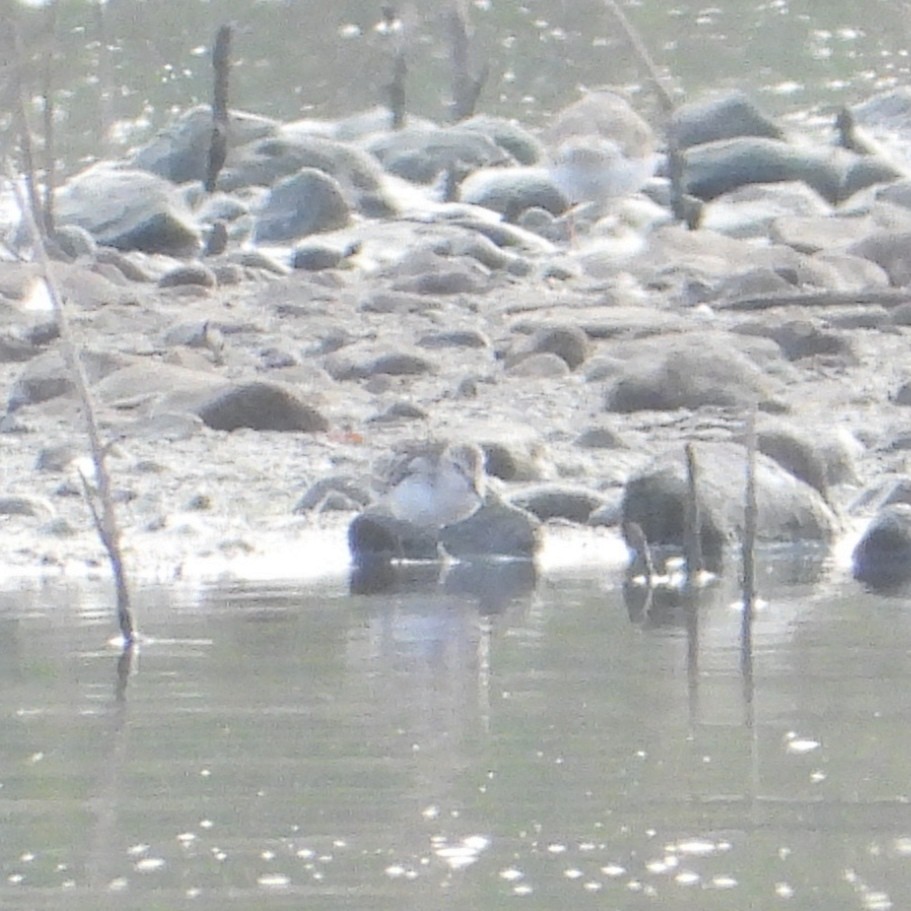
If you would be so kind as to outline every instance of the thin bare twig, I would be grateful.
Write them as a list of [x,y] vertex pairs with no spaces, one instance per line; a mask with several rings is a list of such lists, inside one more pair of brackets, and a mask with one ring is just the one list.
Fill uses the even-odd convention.
[[742,610],[741,661],[745,671],[752,664],[752,627],[755,597],[755,542],[757,533],[758,511],[756,488],[756,464],[757,452],[756,409],[754,406],[747,418],[746,431],[746,454],[744,524],[742,547]]
[[103,444],[87,379],[73,340],[62,295],[33,212],[27,204],[15,180],[10,179],[22,217],[32,238],[36,255],[59,328],[62,351],[82,406],[96,478],[96,490],[92,492],[84,477],[83,482],[86,497],[98,535],[108,555],[116,588],[118,621],[125,648],[129,648],[135,643],[135,631],[121,546],[121,536],[113,501],[111,481],[106,462],[107,449]]
[[[42,78],[42,94],[44,178],[41,222],[46,236],[51,236],[54,231],[54,202],[56,179],[55,150],[55,134],[54,119],[55,115],[54,94],[54,67],[55,55],[53,51],[45,56]],[[58,9],[58,0],[54,0],[48,6],[46,12],[46,30],[51,48],[56,48],[56,40]]]
[[9,69],[16,132],[19,140],[22,166],[30,209],[35,216],[37,222],[41,222],[40,214],[42,210],[41,202],[38,194],[37,177],[33,137],[29,122],[23,79],[26,57],[17,25],[10,15],[0,18],[0,26],[3,30],[2,41],[8,59],[16,61]]
[[615,0],[604,0],[606,8],[613,14],[625,35],[630,45],[642,63],[648,75],[659,102],[666,116],[670,116],[674,111],[676,104],[671,94],[665,86],[663,78],[638,32],[631,24],[623,11]]

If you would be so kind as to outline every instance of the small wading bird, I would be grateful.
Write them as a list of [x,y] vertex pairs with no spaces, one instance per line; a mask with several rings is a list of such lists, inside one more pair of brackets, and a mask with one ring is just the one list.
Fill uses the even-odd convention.
[[441,527],[452,524],[468,517],[478,510],[483,503],[485,491],[484,453],[476,444],[451,444],[442,449],[438,447],[403,457],[390,474],[388,490],[381,501],[396,518],[424,527]]
[[652,130],[622,97],[607,91],[591,92],[561,111],[543,136],[551,151],[552,163],[548,170],[551,179],[572,207],[582,203],[593,203],[599,211],[611,200],[637,192],[653,175],[658,163]]

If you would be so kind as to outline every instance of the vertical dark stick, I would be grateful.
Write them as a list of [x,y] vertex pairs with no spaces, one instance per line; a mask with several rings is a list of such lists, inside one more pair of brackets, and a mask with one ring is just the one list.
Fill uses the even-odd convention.
[[699,640],[698,610],[699,598],[699,576],[703,567],[701,532],[701,517],[699,505],[697,481],[698,471],[693,443],[687,443],[685,449],[687,488],[684,521],[684,549],[686,565],[684,600],[687,636],[687,664],[690,719],[694,723],[698,715],[698,692],[699,672],[698,668]]
[[686,577],[687,585],[691,587],[695,586],[697,578],[703,567],[703,559],[701,541],[701,519],[698,499],[697,480],[697,466],[693,444],[687,443],[685,449],[686,472],[687,478],[687,491],[684,520],[684,554],[686,562]]
[[42,98],[43,106],[44,160],[44,186],[43,205],[41,214],[43,227],[46,237],[54,232],[54,199],[56,183],[55,156],[54,105],[54,62],[56,50],[56,41],[58,2],[54,0],[47,7],[46,29],[50,50],[45,57],[43,72]]
[[752,629],[755,595],[755,569],[754,554],[757,529],[757,503],[755,478],[757,442],[756,427],[756,411],[755,406],[748,415],[746,429],[746,456],[744,526],[742,545],[742,617],[741,640],[741,662],[744,675],[752,676]]
[[452,71],[452,122],[458,122],[473,115],[482,89],[488,74],[488,66],[484,67],[477,77],[471,76],[469,64],[469,50],[470,44],[467,20],[463,0],[452,0],[447,16],[450,44],[450,56]]
[[223,25],[219,29],[216,36],[212,57],[214,76],[212,111],[213,124],[207,166],[205,190],[208,194],[214,192],[219,174],[227,158],[229,118],[228,111],[228,101],[231,41],[232,30],[230,25]]
[[388,88],[392,130],[400,130],[404,128],[406,119],[406,93],[407,63],[403,49],[399,48],[396,52],[393,65],[393,77]]
[[382,6],[382,14],[386,34],[392,42],[392,77],[387,89],[387,93],[392,129],[397,131],[404,128],[406,120],[406,82],[408,70],[403,33],[405,28],[394,7],[389,3]]
[[92,5],[95,39],[98,49],[98,67],[97,76],[99,89],[97,93],[97,135],[107,142],[111,125],[113,121],[112,105],[114,96],[111,51],[108,42],[106,23],[106,0],[96,0]]

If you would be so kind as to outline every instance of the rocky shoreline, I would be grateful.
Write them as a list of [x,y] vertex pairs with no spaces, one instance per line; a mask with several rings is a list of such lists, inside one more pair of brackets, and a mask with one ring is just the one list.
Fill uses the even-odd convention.
[[[74,177],[59,193],[55,265],[106,434],[131,571],[139,578],[225,570],[242,573],[258,560],[307,573],[344,563],[348,524],[376,499],[384,467],[405,444],[435,441],[476,442],[486,454],[495,503],[525,517],[534,542],[503,550],[500,525],[472,531],[468,541],[498,540],[460,554],[532,556],[547,528],[586,527],[617,539],[623,520],[639,523],[651,544],[679,543],[683,446],[695,444],[702,486],[705,544],[718,554],[738,536],[744,418],[758,407],[761,540],[831,545],[851,519],[903,499],[907,429],[911,259],[911,185],[893,160],[796,140],[737,95],[678,111],[678,130],[687,138],[687,189],[706,206],[697,231],[672,222],[662,176],[594,223],[577,220],[548,178],[541,141],[515,124],[484,116],[454,128],[422,124],[391,134],[377,112],[344,122],[283,124],[235,113],[229,157],[216,194],[205,198],[199,185],[209,124],[204,109],[193,110],[128,162],[105,163]],[[81,495],[77,467],[85,467],[84,433],[37,266],[12,259],[0,263],[0,362],[7,404],[0,425],[4,486],[0,506],[6,570],[69,573],[104,565]],[[898,91],[855,107],[858,124],[911,133],[911,100]],[[448,202],[439,176],[456,172],[462,196]]]

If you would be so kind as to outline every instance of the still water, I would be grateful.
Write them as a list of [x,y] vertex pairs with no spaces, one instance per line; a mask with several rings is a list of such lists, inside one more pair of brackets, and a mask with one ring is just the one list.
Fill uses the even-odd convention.
[[148,641],[126,678],[118,679],[118,653],[104,646],[112,627],[106,586],[48,584],[5,595],[0,614],[0,906],[5,909],[194,908],[526,908],[823,909],[911,908],[911,726],[907,722],[911,617],[903,598],[873,598],[823,564],[795,561],[759,575],[764,602],[754,627],[752,679],[744,675],[736,586],[724,581],[706,591],[695,613],[655,605],[645,617],[625,595],[618,572],[592,569],[536,577],[529,567],[507,567],[478,576],[465,569],[439,581],[431,570],[411,569],[379,586],[339,579],[295,585],[225,584],[142,589],[136,603]]
[[[380,2],[287,0],[57,0],[53,19],[45,10],[20,7],[20,21],[31,66],[25,71],[40,122],[38,98],[50,79],[56,106],[58,156],[71,171],[83,160],[117,153],[148,138],[177,111],[210,99],[212,78],[208,49],[220,24],[234,22],[232,105],[287,120],[305,117],[341,117],[385,102],[396,41],[403,40],[408,63],[407,110],[412,113],[445,121],[451,81],[447,17],[452,0],[397,3],[404,30],[384,34]],[[909,80],[908,46],[911,39],[909,4],[900,0],[730,0],[720,3],[639,1],[620,3],[670,87],[689,98],[719,87],[744,89],[773,113],[816,110],[830,118],[835,109]],[[478,109],[538,125],[553,111],[578,98],[579,86],[613,85],[632,88],[645,82],[644,69],[603,0],[476,0],[465,5],[471,32],[470,65],[473,74],[488,70]],[[647,89],[636,97],[637,106],[657,120],[654,99]]]
[[[872,597],[831,568],[789,565],[760,578],[765,605],[755,623],[752,678],[745,674],[733,581],[708,589],[697,611],[639,612],[612,571],[587,569],[538,577],[516,566],[482,579],[468,574],[390,579],[384,587],[362,580],[143,588],[136,605],[148,641],[126,677],[119,676],[106,585],[36,585],[0,593],[0,906],[5,909],[218,908],[492,909],[496,908],[871,909],[911,908],[911,726],[908,715],[911,614],[905,597]],[[379,102],[389,61],[374,6],[363,2],[62,2],[58,24],[58,152],[67,165],[107,152],[99,137],[127,145],[152,133],[175,110],[209,97],[207,45],[220,22],[235,20],[235,104],[282,118],[343,115]],[[907,78],[908,10],[903,3],[734,2],[710,6],[647,0],[625,8],[658,62],[689,95],[718,84],[748,89],[774,110],[836,106]],[[490,2],[471,5],[478,58],[493,63],[481,108],[536,122],[575,97],[578,84],[635,84],[643,79],[598,2]],[[411,27],[412,111],[445,116],[446,58],[437,3],[426,3]],[[38,11],[27,35],[40,56]]]

